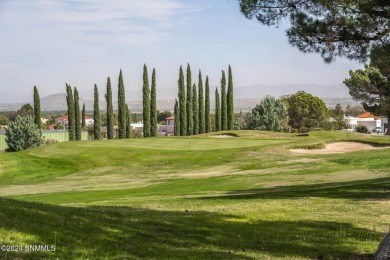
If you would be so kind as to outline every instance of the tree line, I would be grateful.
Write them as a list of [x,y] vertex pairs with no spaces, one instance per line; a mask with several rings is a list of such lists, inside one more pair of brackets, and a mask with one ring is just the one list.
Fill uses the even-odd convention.
[[[143,120],[144,124],[143,137],[153,137],[157,136],[157,119],[156,96],[156,72],[153,68],[151,90],[149,88],[149,82],[147,68],[144,64],[143,81]],[[73,93],[70,85],[66,84],[68,115],[68,123],[69,141],[76,141],[81,140],[81,129],[85,127],[85,103],[83,107],[80,118],[79,99],[77,89],[75,86]],[[117,116],[118,124],[118,138],[121,139],[130,138],[132,133],[131,124],[131,111],[126,103],[125,90],[122,71],[120,69],[118,84],[118,112]],[[115,126],[112,93],[112,89],[110,77],[108,77],[107,81],[105,99],[106,103],[107,135],[107,139],[111,139],[115,138],[115,133],[114,124]],[[93,136],[94,140],[98,140],[102,139],[101,130],[101,117],[99,103],[99,92],[96,83],[94,86],[94,96],[93,117],[94,123]]]
[[178,84],[178,97],[175,101],[174,110],[174,119],[175,117],[174,132],[174,136],[188,136],[212,132],[213,131],[230,130],[234,130],[234,107],[233,103],[234,99],[233,90],[233,79],[231,66],[228,67],[228,87],[226,91],[226,80],[225,71],[222,71],[220,93],[216,87],[215,94],[215,105],[214,126],[212,126],[210,109],[210,94],[209,77],[206,75],[205,82],[205,88],[203,91],[203,79],[201,70],[199,70],[198,77],[198,86],[194,83],[192,83],[192,74],[190,65],[187,63],[186,76],[186,81],[184,78],[184,74],[182,66],[180,66]]

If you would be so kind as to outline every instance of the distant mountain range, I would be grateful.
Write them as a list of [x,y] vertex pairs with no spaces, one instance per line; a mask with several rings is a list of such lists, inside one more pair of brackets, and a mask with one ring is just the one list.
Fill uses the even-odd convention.
[[[242,110],[246,111],[250,110],[266,96],[271,96],[278,97],[285,95],[296,93],[298,91],[303,90],[323,99],[328,107],[334,107],[338,102],[344,106],[357,104],[357,102],[353,101],[349,95],[348,90],[345,86],[341,85],[296,84],[291,84],[287,85],[268,86],[264,85],[256,85],[244,87],[234,87],[235,106],[235,110],[239,111]],[[41,109],[44,111],[63,111],[67,109],[66,97],[66,93],[57,93],[41,98]],[[177,88],[170,88],[166,89],[160,89],[157,93],[158,100],[157,105],[159,110],[173,110],[174,100],[177,94]],[[28,102],[22,97],[6,94],[0,96],[0,111],[11,111],[19,109],[23,103]],[[132,97],[127,102],[132,110],[136,112],[142,111],[142,91],[130,91],[126,93],[126,97]],[[80,97],[80,106],[85,103],[87,111],[93,111],[93,102],[92,98],[84,98],[88,94],[84,92],[80,92],[83,97]],[[101,110],[105,110],[105,101],[103,97],[100,97],[100,106]],[[117,101],[113,100],[114,110],[117,109]],[[211,87],[211,98],[213,96],[215,87]],[[211,103],[211,108],[214,108],[214,99],[212,98]]]

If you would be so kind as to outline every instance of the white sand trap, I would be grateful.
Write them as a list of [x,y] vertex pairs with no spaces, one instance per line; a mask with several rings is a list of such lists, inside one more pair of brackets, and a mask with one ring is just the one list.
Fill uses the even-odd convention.
[[366,150],[378,149],[382,149],[385,147],[377,147],[370,144],[361,143],[357,142],[338,142],[336,143],[331,143],[326,145],[326,148],[322,149],[291,149],[290,151],[303,154],[326,154],[341,153],[357,151]]
[[236,136],[230,135],[214,135],[209,137],[216,138],[236,138]]

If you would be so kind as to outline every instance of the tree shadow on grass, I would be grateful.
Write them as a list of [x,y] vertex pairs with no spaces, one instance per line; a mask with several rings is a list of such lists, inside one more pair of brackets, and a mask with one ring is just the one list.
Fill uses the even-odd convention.
[[6,198],[0,198],[0,234],[7,234],[0,239],[0,244],[35,244],[56,245],[56,252],[0,252],[2,259],[12,259],[16,258],[29,259],[45,258],[72,259],[76,258],[91,259],[260,259],[268,256],[292,258],[301,257],[315,258],[322,257],[327,258],[360,259],[366,256],[356,254],[358,245],[370,241],[380,241],[382,234],[343,223],[319,221],[250,221],[236,216],[200,211],[164,211],[118,207],[95,207],[79,208],[20,201]]
[[385,177],[383,178],[379,178],[366,180],[362,180],[343,182],[336,182],[316,184],[299,185],[279,186],[269,188],[265,188],[242,190],[237,190],[226,192],[225,194],[218,196],[212,196],[198,197],[198,199],[256,199],[260,198],[275,199],[295,198],[306,197],[316,197],[335,198],[346,199],[369,200],[390,200],[390,177]]

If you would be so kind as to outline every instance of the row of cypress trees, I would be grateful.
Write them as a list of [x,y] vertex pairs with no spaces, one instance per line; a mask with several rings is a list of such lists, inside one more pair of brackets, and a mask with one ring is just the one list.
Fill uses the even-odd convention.
[[[156,95],[156,72],[153,68],[151,90],[149,88],[147,67],[144,64],[144,82],[143,91],[144,95],[143,102],[144,137],[152,137],[157,136],[157,118]],[[118,84],[118,139],[131,138],[131,116],[129,108],[125,101],[125,90],[122,72],[120,69]],[[66,84],[68,111],[68,122],[69,140],[72,141],[81,139],[80,117],[79,100],[77,89],[75,86],[74,91],[74,98],[70,85]],[[112,90],[110,76],[107,80],[105,99],[106,100],[107,132],[107,139],[113,139],[115,135],[114,126],[114,116],[112,96]],[[101,119],[99,103],[99,95],[97,86],[95,83],[94,88],[94,140],[101,140],[101,133],[100,129],[101,125]],[[85,127],[85,103],[83,106],[82,114],[81,127]]]
[[[209,79],[206,75],[205,86],[205,90],[203,90],[203,81],[201,72],[199,69],[198,82],[198,90],[195,83],[192,83],[192,75],[190,65],[187,63],[186,79],[185,83],[183,68],[180,65],[178,85],[178,99],[175,99],[174,115],[175,119],[174,135],[179,136],[187,136],[212,132],[210,112],[210,94]],[[228,77],[228,88],[226,92],[226,79],[225,72],[222,71],[221,86],[220,95],[217,87],[215,91],[215,120],[214,131],[227,130],[234,130],[233,83],[231,66],[229,64]],[[153,137],[157,136],[157,119],[156,96],[156,72],[153,68],[151,88],[149,88],[149,82],[147,66],[144,63],[143,74],[143,118],[144,126],[143,133],[144,137]],[[81,140],[81,127],[85,127],[85,104],[83,105],[81,125],[80,124],[80,119],[79,98],[77,88],[74,88],[74,98],[70,85],[66,84],[67,95],[69,140]],[[120,70],[118,85],[118,121],[119,139],[130,138],[131,134],[130,117],[130,111],[125,101],[125,90],[123,79],[122,70]],[[114,139],[114,115],[112,101],[112,91],[110,78],[108,76],[105,96],[107,107],[106,106],[107,120],[107,139]],[[101,139],[100,125],[101,126],[98,89],[95,83],[94,90],[94,139]],[[34,101],[35,99],[35,87],[34,89]]]
[[85,125],[85,104],[83,105],[83,109],[81,115],[82,118],[80,118],[79,95],[76,87],[74,87],[74,92],[72,91],[72,87],[68,84],[66,84],[66,88],[67,96],[66,96],[68,108],[68,125],[69,141],[80,141],[81,139],[81,128],[86,126]]
[[156,91],[156,73],[153,68],[152,77],[151,89],[149,89],[149,82],[147,66],[144,63],[143,72],[143,137],[157,137],[157,114]]
[[[174,114],[175,119],[174,132],[174,136],[186,136],[207,133],[212,131],[210,112],[210,94],[209,79],[206,75],[205,86],[205,91],[203,91],[203,82],[201,70],[199,71],[198,82],[198,91],[197,91],[195,82],[192,86],[192,77],[190,65],[187,63],[186,80],[186,89],[184,82],[184,75],[182,67],[180,65],[178,85],[178,99],[175,99]],[[215,91],[215,116],[214,131],[228,130],[234,130],[233,83],[231,66],[229,65],[228,72],[228,88],[226,91],[226,80],[225,71],[222,71],[221,86],[221,98],[217,87]]]

